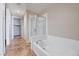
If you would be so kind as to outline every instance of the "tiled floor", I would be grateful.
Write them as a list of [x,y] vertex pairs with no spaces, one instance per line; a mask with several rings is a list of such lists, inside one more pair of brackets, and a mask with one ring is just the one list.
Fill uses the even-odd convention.
[[25,39],[18,38],[16,40],[15,38],[12,42],[11,40],[11,44],[7,47],[6,48],[6,54],[4,55],[9,56],[36,56],[34,52],[31,50],[31,44],[27,41],[23,40]]

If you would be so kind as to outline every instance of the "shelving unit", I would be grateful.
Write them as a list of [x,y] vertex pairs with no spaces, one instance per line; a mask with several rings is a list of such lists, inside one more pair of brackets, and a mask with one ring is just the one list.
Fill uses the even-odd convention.
[[16,37],[17,36],[21,36],[21,18],[16,16],[14,16],[13,19],[13,36]]

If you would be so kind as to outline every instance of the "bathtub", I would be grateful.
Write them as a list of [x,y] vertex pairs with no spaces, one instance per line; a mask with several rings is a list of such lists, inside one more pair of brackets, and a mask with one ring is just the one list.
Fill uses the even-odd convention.
[[53,36],[36,36],[31,38],[32,42],[31,41],[32,45],[32,47],[33,51],[37,54],[35,55],[42,56],[79,56],[79,41],[77,40],[75,40],[64,38]]

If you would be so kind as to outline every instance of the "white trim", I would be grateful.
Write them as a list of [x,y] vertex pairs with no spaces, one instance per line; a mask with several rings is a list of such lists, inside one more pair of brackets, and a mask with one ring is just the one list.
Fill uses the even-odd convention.
[[4,31],[3,36],[4,40],[3,41],[3,52],[2,53],[4,56],[5,52],[5,45],[6,35],[5,37],[6,32],[5,34],[6,31],[5,28],[6,30],[5,21],[6,23],[5,19],[6,21],[5,16],[6,18],[5,13],[6,15],[5,11],[5,7],[6,7],[4,2],[4,12],[3,21],[4,19],[3,24],[3,33]]
[[13,15],[12,17],[12,40],[14,37],[14,32],[13,28],[14,28],[13,24],[14,20],[13,22]]
[[31,26],[30,23],[31,25],[30,20],[31,22],[30,18],[31,20],[31,15],[29,15],[29,26],[28,25],[29,29],[28,27],[29,35],[29,41],[31,39],[30,36],[31,27],[30,26]]
[[1,3],[0,6],[1,7],[0,12],[0,29],[1,27],[0,32],[0,55],[3,56],[5,52],[5,3]]

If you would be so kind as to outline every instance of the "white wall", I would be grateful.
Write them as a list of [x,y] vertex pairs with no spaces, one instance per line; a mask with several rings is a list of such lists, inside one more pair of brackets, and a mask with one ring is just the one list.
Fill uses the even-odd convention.
[[28,36],[27,33],[27,11],[24,16],[24,37],[26,40]]
[[5,51],[5,4],[1,3],[0,4],[0,55],[4,55]]
[[22,17],[21,22],[21,36],[24,37],[24,19]]
[[12,23],[10,10],[7,8],[6,9],[6,44],[9,45],[10,43],[11,38],[12,40]]
[[53,4],[52,7],[51,6],[48,10],[44,11],[48,13],[48,34],[53,36],[57,36],[69,38],[74,39],[79,39],[79,4]]
[[21,21],[21,34],[24,39],[28,39],[29,37],[29,15],[33,15],[36,14],[32,12],[27,10],[24,15]]
[[21,21],[21,34],[24,39],[27,39],[28,36],[27,31],[27,12],[25,12],[25,13],[22,20]]

